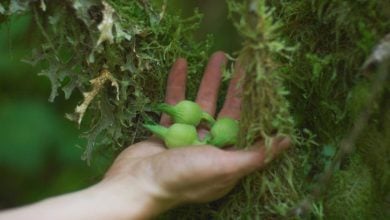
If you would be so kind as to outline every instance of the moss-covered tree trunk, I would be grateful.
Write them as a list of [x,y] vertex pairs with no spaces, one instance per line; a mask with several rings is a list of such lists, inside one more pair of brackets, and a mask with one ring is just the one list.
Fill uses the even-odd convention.
[[[235,55],[246,71],[241,83],[244,89],[241,124],[240,147],[245,147],[261,137],[268,144],[273,136],[288,135],[294,142],[294,146],[265,170],[257,172],[246,178],[226,197],[210,204],[181,207],[165,214],[160,218],[175,219],[275,219],[305,217],[319,219],[389,219],[390,173],[390,114],[389,105],[390,37],[384,38],[390,31],[390,2],[386,0],[362,0],[358,1],[336,0],[244,0],[227,0],[231,19],[242,39],[242,49]],[[156,117],[149,109],[150,104],[161,102],[169,66],[178,57],[187,57],[190,63],[189,98],[193,97],[199,81],[202,66],[209,53],[209,42],[195,42],[191,37],[199,22],[199,15],[185,19],[175,14],[168,1],[84,0],[51,1],[37,0],[1,0],[0,5],[0,22],[6,21],[8,16],[28,12],[35,18],[36,28],[41,34],[42,43],[32,52],[31,63],[43,62],[47,67],[40,74],[48,76],[53,85],[49,101],[53,101],[61,89],[67,99],[75,92],[81,92],[84,97],[69,118],[79,123],[88,140],[85,157],[90,162],[96,149],[119,148],[145,137],[146,133],[140,126],[143,121]]]

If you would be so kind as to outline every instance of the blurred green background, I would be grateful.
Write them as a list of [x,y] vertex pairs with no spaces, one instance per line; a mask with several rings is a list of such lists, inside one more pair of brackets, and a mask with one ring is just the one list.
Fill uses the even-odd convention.
[[107,165],[103,160],[98,159],[96,165],[89,167],[81,160],[82,150],[83,140],[79,138],[79,132],[76,126],[64,118],[64,113],[72,111],[79,97],[73,97],[67,102],[61,96],[54,104],[47,101],[50,90],[50,84],[47,78],[38,76],[39,66],[34,67],[20,60],[29,56],[35,45],[39,45],[34,23],[29,15],[13,17],[8,21],[0,26],[0,172],[1,176],[0,187],[0,209],[32,202],[50,196],[75,190],[91,184],[99,178]]
[[[102,155],[94,160],[90,167],[81,158],[83,152],[84,140],[79,137],[81,133],[75,124],[64,118],[65,113],[72,112],[81,96],[73,96],[68,100],[64,100],[63,94],[56,98],[55,103],[49,103],[50,83],[48,79],[37,75],[40,69],[39,65],[34,67],[21,61],[31,54],[34,47],[40,44],[39,32],[29,14],[21,16],[15,16],[0,25],[0,176],[0,209],[18,206],[40,200],[47,197],[81,189],[98,181],[113,159],[110,155]],[[202,40],[211,34],[215,38],[213,50],[223,50],[230,53],[238,49],[237,35],[227,18],[227,8],[224,0],[202,1],[187,1],[171,0],[168,7],[174,11],[179,11],[184,16],[190,16],[196,7],[205,15],[200,28],[195,37]]]

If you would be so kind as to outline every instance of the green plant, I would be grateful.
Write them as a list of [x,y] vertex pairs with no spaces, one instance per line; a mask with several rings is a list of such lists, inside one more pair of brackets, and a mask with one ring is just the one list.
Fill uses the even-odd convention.
[[185,57],[193,64],[188,70],[188,74],[191,79],[188,88],[189,98],[194,97],[196,86],[200,81],[199,72],[207,57],[207,53],[210,43],[208,39],[202,42],[195,42],[192,37],[192,33],[198,26],[201,16],[197,13],[191,17],[184,19],[175,14],[172,8],[164,1],[155,1],[151,2],[139,0],[134,1],[116,0],[110,1],[92,0],[82,1],[78,0],[64,1],[27,1],[9,0],[2,3],[5,9],[4,14],[9,15],[27,13],[31,13],[36,23],[36,28],[41,34],[41,42],[26,61],[31,64],[39,63],[45,67],[39,74],[47,76],[52,84],[52,88],[49,101],[54,101],[61,89],[66,99],[79,93],[83,94],[83,99],[75,109],[74,113],[67,114],[67,118],[76,121],[79,125],[87,141],[84,157],[90,164],[94,152],[110,148],[117,149],[142,139],[146,136],[146,131],[142,127],[143,119],[151,117],[148,113],[151,105],[162,102],[167,75],[167,71],[177,57]]
[[219,147],[223,147],[228,145],[232,145],[236,144],[238,137],[239,128],[239,124],[236,120],[229,118],[225,117],[223,118],[219,118],[214,124],[211,128],[210,132],[208,137],[206,137],[208,143]]
[[[259,0],[227,0],[231,19],[242,39],[242,48],[237,55],[237,61],[243,67],[245,74],[240,84],[244,90],[239,132],[237,146],[244,148],[261,138],[269,149],[273,137],[279,135],[290,136],[295,146],[264,171],[254,173],[243,180],[228,197],[210,204],[181,207],[166,214],[161,218],[188,219],[210,218],[219,219],[233,219],[324,218],[328,217],[353,218],[360,212],[369,217],[386,219],[387,213],[379,213],[389,205],[386,199],[389,191],[388,156],[389,119],[388,105],[385,98],[389,93],[388,89],[381,90],[370,102],[366,100],[375,89],[371,78],[375,79],[375,72],[389,72],[389,59],[373,59],[363,75],[362,67],[376,43],[382,54],[388,54],[387,44],[378,44],[390,29],[389,0],[330,1],[278,0],[273,1]],[[17,14],[30,9],[44,40],[41,46],[34,50],[30,63],[42,62],[48,66],[41,74],[48,76],[53,86],[50,100],[54,99],[62,88],[66,98],[79,89],[86,96],[73,115],[69,117],[81,123],[82,129],[87,130],[86,158],[90,160],[95,149],[118,148],[145,137],[145,130],[140,127],[144,118],[153,117],[150,106],[162,102],[167,71],[175,59],[180,56],[186,57],[192,65],[189,71],[189,98],[194,98],[196,89],[201,77],[199,73],[208,53],[209,41],[199,43],[192,40],[191,35],[198,25],[200,14],[185,20],[176,15],[165,1],[86,0],[62,1],[34,1],[2,0],[0,7],[0,21],[4,21],[11,14]],[[338,216],[331,211],[341,208],[352,211],[348,214]],[[371,106],[370,117],[359,117]],[[341,204],[337,199],[347,197],[351,199]],[[350,135],[354,141],[345,145]]]
[[[237,141],[239,128],[238,121],[227,117],[218,119],[217,121],[209,114],[201,109],[201,107],[195,102],[184,100],[173,106],[164,103],[160,104],[156,107],[157,110],[169,114],[175,123],[168,128],[158,125],[151,125],[147,124],[143,126],[163,140],[168,148],[183,147],[187,145],[210,144],[219,147],[224,147],[228,145],[234,145]],[[201,141],[198,140],[196,126],[200,124],[201,119],[204,119],[211,124],[211,129],[209,134]]]
[[174,124],[168,128],[158,125],[144,125],[145,127],[146,128],[158,137],[164,140],[165,144],[168,148],[175,148],[188,146],[193,145],[197,145],[202,144],[198,139],[198,137],[197,132],[195,127],[191,125],[178,123]]
[[201,120],[205,120],[212,125],[215,121],[213,117],[209,114],[206,112],[202,111],[201,107],[196,103],[191,101],[185,100],[180,102],[173,106],[163,103],[164,104],[159,104],[156,108],[156,110],[163,112],[169,115],[175,123],[181,123],[196,126],[200,123]]

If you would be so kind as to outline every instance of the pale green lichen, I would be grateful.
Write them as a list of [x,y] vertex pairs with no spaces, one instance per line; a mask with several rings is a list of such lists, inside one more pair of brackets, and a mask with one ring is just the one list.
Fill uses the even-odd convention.
[[[85,136],[88,140],[85,155],[89,162],[92,158],[92,153],[95,146],[121,148],[135,141],[143,138],[144,129],[138,129],[147,113],[149,104],[163,101],[164,88],[169,69],[173,62],[179,57],[187,57],[191,65],[189,69],[189,92],[191,96],[195,93],[196,83],[199,82],[202,64],[206,61],[209,42],[196,42],[192,40],[192,34],[200,19],[199,13],[188,19],[183,19],[176,15],[169,13],[164,15],[160,10],[173,10],[163,2],[153,4],[146,1],[103,1],[97,0],[45,1],[45,12],[42,7],[42,2],[13,0],[3,4],[9,6],[7,12],[11,14],[27,11],[34,14],[36,24],[43,37],[42,45],[34,50],[31,58],[24,61],[35,64],[40,62],[48,66],[40,74],[48,77],[53,85],[49,100],[53,102],[59,94],[59,89],[63,90],[67,99],[76,91],[84,95],[84,101],[80,100],[75,112],[71,118],[80,123],[83,130],[87,130]],[[106,81],[99,84],[95,79],[100,79],[103,71],[109,72],[111,77],[108,81],[114,83],[114,87],[104,85]]]
[[[160,218],[171,219],[267,219],[308,218],[319,219],[334,218],[355,219],[361,216],[376,219],[386,219],[389,215],[388,193],[390,188],[389,161],[389,108],[388,103],[389,85],[375,99],[368,102],[377,70],[384,72],[389,71],[389,60],[377,58],[376,54],[389,54],[387,39],[377,44],[390,30],[390,2],[386,0],[331,1],[277,0],[273,1],[259,0],[228,0],[232,20],[242,38],[242,49],[237,54],[239,62],[243,63],[246,74],[240,84],[244,89],[243,110],[241,122],[240,147],[246,147],[259,138],[264,138],[268,144],[274,135],[289,135],[295,144],[292,148],[265,170],[257,172],[246,178],[225,198],[209,204],[186,206],[173,210]],[[62,88],[67,99],[78,90],[82,93],[96,91],[90,101],[81,126],[87,138],[86,156],[89,161],[95,149],[119,148],[134,141],[143,139],[146,133],[140,127],[144,118],[154,117],[147,105],[162,102],[168,70],[177,57],[187,57],[190,63],[188,93],[189,99],[193,99],[200,79],[202,67],[208,55],[209,42],[196,42],[190,37],[199,24],[200,14],[184,20],[175,14],[167,1],[119,0],[28,1],[14,0],[0,0],[0,22],[4,21],[8,15],[23,13],[32,8],[38,29],[42,34],[42,45],[32,52],[31,64],[42,62],[48,66],[41,74],[48,76],[53,86],[49,100],[53,100]],[[363,136],[358,129],[358,140],[354,139],[356,150],[344,149],[345,141],[362,112],[371,107],[372,113],[363,128]],[[103,69],[107,69],[117,82],[116,86],[103,85],[97,91],[89,80],[97,78]],[[370,57],[372,47],[380,48]],[[105,16],[110,19],[102,25]],[[224,72],[227,77],[232,72]]]

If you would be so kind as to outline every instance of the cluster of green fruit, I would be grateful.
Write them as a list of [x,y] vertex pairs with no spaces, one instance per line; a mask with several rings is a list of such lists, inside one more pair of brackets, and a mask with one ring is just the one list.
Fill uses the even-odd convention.
[[[223,147],[236,144],[238,132],[239,129],[238,121],[228,117],[220,118],[216,120],[209,114],[201,109],[201,107],[195,102],[184,100],[175,105],[162,104],[158,105],[156,109],[161,112],[165,113],[170,116],[174,123],[169,128],[159,125],[145,124],[144,126],[155,135],[163,140],[165,144],[168,148],[175,148],[193,145],[213,145],[217,147]],[[198,136],[197,127],[201,121],[205,121],[211,128],[209,133],[201,141]]]

